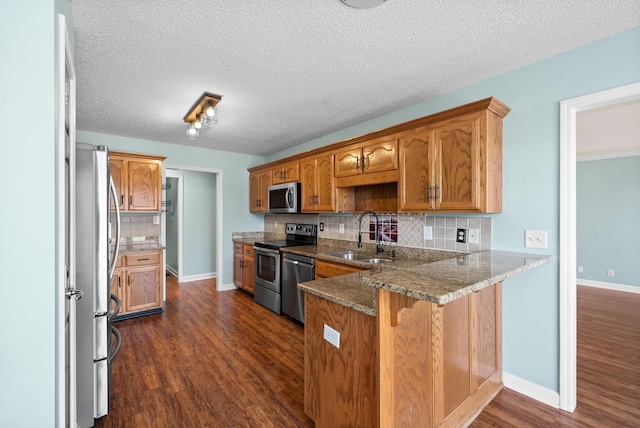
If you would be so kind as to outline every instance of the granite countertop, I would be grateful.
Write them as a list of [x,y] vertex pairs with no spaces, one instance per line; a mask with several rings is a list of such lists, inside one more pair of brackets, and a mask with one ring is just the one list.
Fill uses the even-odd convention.
[[136,252],[142,252],[157,251],[162,250],[166,248],[166,246],[160,244],[156,239],[150,238],[139,239],[129,238],[123,238],[120,243],[119,254],[131,253]]
[[[347,260],[329,254],[342,250],[334,246],[319,245],[315,246],[287,247],[282,251],[314,257],[318,259],[367,268],[367,271],[298,284],[299,288],[310,293],[370,315],[375,316],[375,289],[380,288],[439,304],[445,304],[463,296],[474,292],[551,260],[551,256],[546,255],[490,250],[470,254],[433,250],[422,250],[417,254],[399,256],[388,261],[376,264],[360,261]],[[364,252],[375,257],[375,252]]]

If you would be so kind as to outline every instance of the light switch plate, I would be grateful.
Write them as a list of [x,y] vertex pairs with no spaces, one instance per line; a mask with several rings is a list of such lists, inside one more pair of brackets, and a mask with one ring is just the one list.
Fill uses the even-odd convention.
[[432,226],[424,226],[423,234],[425,242],[427,240],[433,240],[433,235]]
[[160,217],[159,215],[155,215],[154,217],[153,215],[153,224],[156,225],[160,224]]
[[341,347],[340,346],[340,333],[332,328],[325,324],[324,323],[324,327],[323,338],[331,344],[337,348]]
[[547,231],[543,231],[525,230],[525,247],[532,248],[547,249]]
[[477,244],[479,243],[479,229],[469,229],[468,234],[468,243]]

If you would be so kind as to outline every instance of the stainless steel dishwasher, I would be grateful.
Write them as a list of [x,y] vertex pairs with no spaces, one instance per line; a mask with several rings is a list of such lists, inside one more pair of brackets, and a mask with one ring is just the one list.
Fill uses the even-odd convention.
[[281,284],[282,306],[282,312],[304,324],[304,292],[298,289],[297,284],[304,282],[315,280],[315,260],[314,258],[288,253],[284,253],[282,265],[282,280]]

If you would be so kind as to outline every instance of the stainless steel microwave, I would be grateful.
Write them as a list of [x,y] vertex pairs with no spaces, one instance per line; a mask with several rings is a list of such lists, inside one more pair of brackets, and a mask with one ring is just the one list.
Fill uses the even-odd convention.
[[274,185],[268,187],[268,209],[269,213],[299,213],[301,209],[301,187],[299,182],[291,182],[282,184]]

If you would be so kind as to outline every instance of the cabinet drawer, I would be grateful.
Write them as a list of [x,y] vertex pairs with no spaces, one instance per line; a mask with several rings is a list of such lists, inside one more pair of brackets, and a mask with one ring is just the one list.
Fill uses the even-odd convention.
[[156,252],[152,253],[143,253],[127,254],[125,255],[126,261],[126,266],[130,266],[151,265],[160,263],[160,253]]
[[253,247],[248,245],[244,245],[244,255],[246,256],[253,257],[254,255],[254,249]]
[[326,278],[348,274],[362,271],[367,269],[354,266],[347,265],[334,263],[321,260],[316,260],[315,273],[317,279]]
[[234,243],[234,253],[243,253],[243,244],[238,243]]

